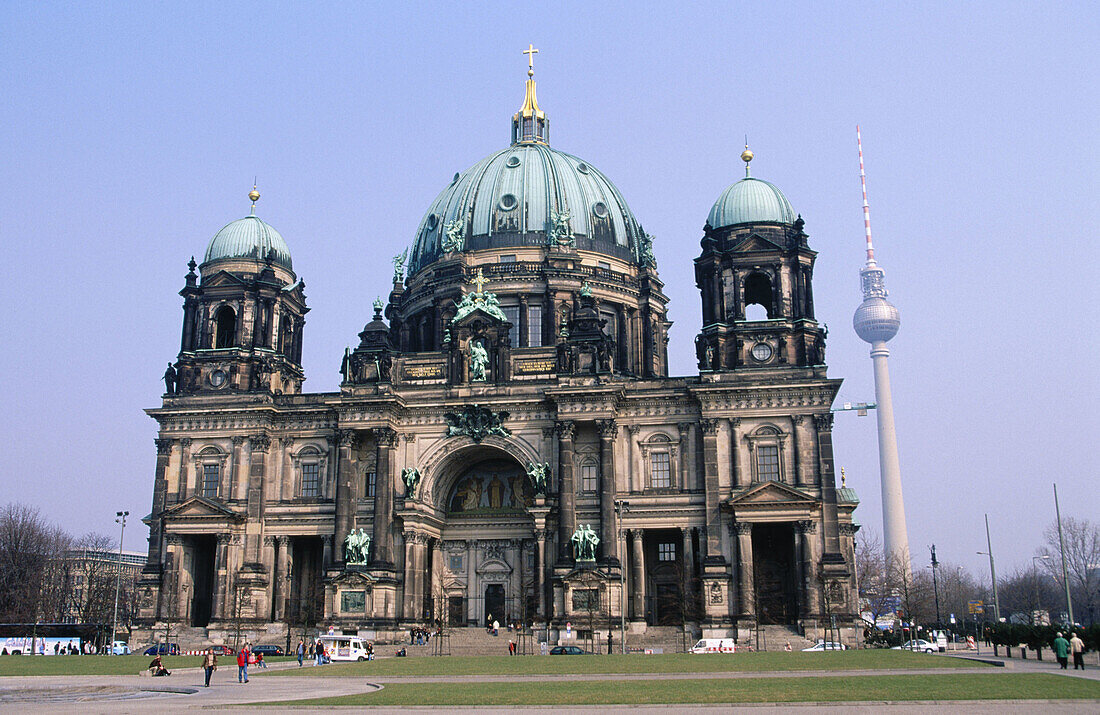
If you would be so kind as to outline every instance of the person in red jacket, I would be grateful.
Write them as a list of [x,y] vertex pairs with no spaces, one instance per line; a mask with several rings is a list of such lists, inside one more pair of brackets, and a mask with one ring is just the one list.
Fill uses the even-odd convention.
[[239,683],[248,683],[248,663],[249,653],[246,645],[240,649],[237,655],[238,673],[238,679]]

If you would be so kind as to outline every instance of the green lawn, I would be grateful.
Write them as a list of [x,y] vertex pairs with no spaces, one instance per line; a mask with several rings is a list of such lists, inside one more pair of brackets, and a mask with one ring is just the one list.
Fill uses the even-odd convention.
[[660,673],[781,671],[906,669],[980,667],[976,662],[902,651],[882,650],[853,650],[849,651],[802,653],[686,654],[586,656],[524,656],[432,657],[386,658],[369,662],[333,664],[321,667],[306,667],[272,672],[271,676],[368,677],[372,675],[405,676],[494,675],[601,673]]
[[[153,657],[140,655],[101,656],[97,655],[65,656],[9,656],[0,656],[0,676],[44,676],[67,675],[130,675],[139,673],[147,668]],[[169,670],[191,667],[197,668],[201,666],[202,656],[163,656],[163,663]],[[218,656],[219,668],[236,667],[233,656]],[[266,659],[269,663],[293,659],[288,657],[274,657]]]
[[832,676],[789,678],[759,678],[628,681],[434,683],[388,684],[382,691],[354,695],[273,703],[255,703],[261,705],[323,706],[469,706],[663,704],[716,704],[778,702],[1051,699],[1100,699],[1100,683],[1050,674],[965,674],[945,673],[940,675],[900,675]]

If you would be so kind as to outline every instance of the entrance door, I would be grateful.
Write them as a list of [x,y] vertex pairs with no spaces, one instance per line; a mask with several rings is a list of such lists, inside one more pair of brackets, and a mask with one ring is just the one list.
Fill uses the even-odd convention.
[[504,622],[505,618],[505,589],[503,584],[491,584],[486,587],[485,592],[486,620],[491,622],[493,620]]
[[448,624],[453,627],[460,627],[466,625],[466,611],[465,598],[462,596],[450,596],[448,599],[448,610],[447,614],[448,620]]
[[753,529],[754,584],[756,590],[757,614],[761,624],[792,624],[797,620],[798,610],[797,573],[795,568],[793,551],[794,537],[793,526],[788,523],[775,524],[756,524]]
[[682,623],[682,602],[679,584],[675,583],[665,583],[657,582],[656,587],[656,624],[661,626],[678,625]]

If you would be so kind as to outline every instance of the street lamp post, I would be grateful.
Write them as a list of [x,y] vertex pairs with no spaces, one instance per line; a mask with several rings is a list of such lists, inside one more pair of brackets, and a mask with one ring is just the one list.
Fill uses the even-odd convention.
[[940,605],[938,593],[938,588],[937,571],[939,564],[937,559],[935,546],[934,544],[930,546],[931,554],[931,567],[933,576],[934,594],[936,617],[937,626],[941,624],[941,618]]
[[[1035,562],[1041,560],[1047,560],[1051,557],[1048,555],[1032,556],[1034,575],[1035,579],[1034,584],[1035,588],[1034,589],[1035,600],[1034,604],[1036,612],[1040,610],[1040,600],[1041,596],[1039,590],[1039,585],[1038,581],[1039,575]],[[1034,626],[1034,613],[1029,620]],[[1048,619],[1048,626],[1049,624],[1049,617]]]
[[1067,565],[1064,542],[1056,484],[1053,484],[1059,542],[1061,557],[1061,564],[1068,619],[1067,627],[1074,628],[1074,617],[1068,575]]
[[620,562],[620,641],[621,653],[625,655],[626,651],[625,644],[625,560],[626,555],[622,535],[622,517],[625,512],[629,511],[629,502],[625,500],[614,500],[614,507],[616,514],[617,532],[617,539],[623,551],[623,558]]
[[988,514],[985,514],[985,522],[987,537],[987,552],[975,552],[980,555],[987,555],[990,563],[991,583],[994,602],[994,614],[995,622],[1000,623],[1000,618],[999,601],[995,571],[995,563],[992,551],[990,533],[989,529]]
[[114,643],[117,631],[117,618],[118,604],[122,566],[122,559],[123,541],[126,519],[129,514],[128,510],[116,512],[116,522],[121,525],[116,576],[116,587],[114,605],[112,630],[109,645],[109,651],[113,656],[114,652]]

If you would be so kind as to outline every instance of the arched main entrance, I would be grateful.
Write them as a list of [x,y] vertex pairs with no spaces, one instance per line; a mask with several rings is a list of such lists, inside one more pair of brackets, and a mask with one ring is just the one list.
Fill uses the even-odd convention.
[[484,625],[494,619],[502,624],[512,621],[531,622],[536,614],[539,578],[534,535],[534,520],[528,510],[534,499],[524,468],[516,458],[498,449],[483,445],[466,451],[456,459],[453,475],[441,497],[440,509],[444,512],[445,524],[442,530],[443,561],[438,588],[436,613],[444,613],[449,626]]

